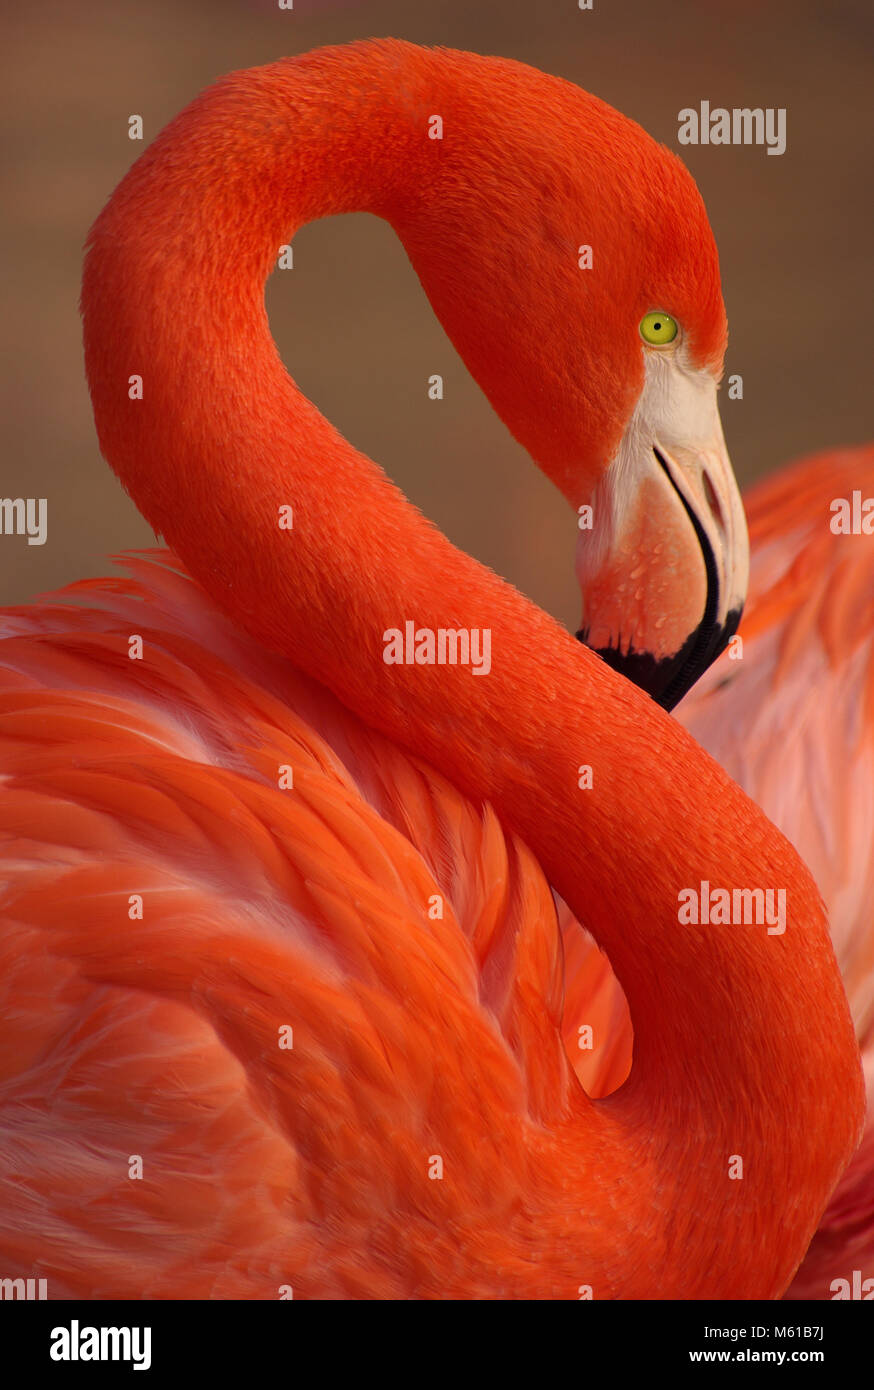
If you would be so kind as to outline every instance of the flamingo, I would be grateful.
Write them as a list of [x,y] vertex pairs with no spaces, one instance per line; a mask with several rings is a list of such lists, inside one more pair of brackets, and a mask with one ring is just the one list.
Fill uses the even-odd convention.
[[[176,118],[129,171],[91,231],[82,289],[86,365],[102,452],[170,550],[129,558],[127,578],[85,582],[4,617],[2,712],[3,962],[0,1244],[6,1273],[46,1276],[50,1297],[684,1297],[776,1297],[788,1284],[858,1139],[865,1098],[854,1031],[815,883],[791,845],[678,723],[620,673],[629,669],[665,704],[673,704],[734,631],[746,586],[746,533],[715,405],[726,332],[715,247],[699,195],[681,163],[624,117],[575,87],[514,62],[384,40],[321,51],[223,78]],[[300,394],[279,361],[263,309],[263,284],[280,248],[304,220],[354,209],[385,216],[399,234],[439,316],[493,405],[578,512],[591,505],[596,522],[577,547],[585,634],[603,661],[495,575],[451,546]],[[552,887],[609,958],[634,1018],[634,1066],[624,1086],[596,1101],[579,1085],[562,1039],[562,957]],[[780,885],[789,895],[788,930],[678,924],[678,892],[705,879],[731,886]],[[422,630],[491,631],[491,669],[385,662],[385,634],[411,620]]]

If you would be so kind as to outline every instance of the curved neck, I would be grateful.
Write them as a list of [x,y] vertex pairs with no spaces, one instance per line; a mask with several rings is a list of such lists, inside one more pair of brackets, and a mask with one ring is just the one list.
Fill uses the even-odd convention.
[[[86,360],[102,450],[149,521],[235,621],[327,686],[363,720],[438,766],[472,797],[487,799],[534,850],[550,880],[607,952],[627,995],[635,1028],[635,1063],[628,1085],[604,1103],[574,1103],[570,1126],[576,1147],[596,1133],[615,1180],[660,1185],[668,1255],[676,1209],[698,1211],[698,1226],[681,1237],[715,1252],[702,1277],[714,1296],[738,1288],[738,1248],[756,1234],[763,1294],[787,1282],[852,1146],[861,1094],[853,1034],[815,888],[788,844],[680,727],[507,584],[450,544],[373,464],[342,438],[287,377],[269,333],[262,288],[282,246],[307,219],[363,209],[389,218],[409,247],[434,304],[450,317],[466,270],[433,221],[463,218],[465,206],[440,211],[432,163],[451,157],[427,138],[431,115],[459,118],[461,95],[516,66],[396,43],[355,45],[232,76],[208,90],[165,130],[125,178],[93,229],[83,283]],[[765,925],[679,925],[678,894],[703,882],[730,889],[786,889],[788,928],[770,936]],[[476,678],[469,666],[385,664],[384,633],[409,621],[422,627],[491,630],[491,671]],[[478,166],[464,174],[464,154],[455,146],[450,187],[472,207],[480,195]],[[477,159],[500,158],[500,143],[482,138]],[[745,1163],[744,1180],[728,1180],[729,1161],[737,1153]],[[581,1178],[597,1179],[591,1152],[579,1159]],[[778,1195],[786,1182],[798,1198],[788,1215]],[[592,766],[593,788],[578,789],[579,765]],[[294,529],[279,526],[280,509],[291,504]],[[128,395],[132,375],[142,376],[142,400]]]

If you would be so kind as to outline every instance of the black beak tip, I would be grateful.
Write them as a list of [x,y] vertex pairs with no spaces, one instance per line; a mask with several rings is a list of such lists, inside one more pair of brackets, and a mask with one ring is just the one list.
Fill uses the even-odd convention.
[[[670,657],[658,658],[648,652],[631,649],[625,651],[612,647],[591,649],[613,669],[630,680],[666,710],[671,711],[724,650],[738,629],[743,609],[739,607],[729,612],[723,625],[714,627],[705,638],[700,629],[692,633],[677,653]],[[587,632],[584,628],[575,635],[587,646]]]

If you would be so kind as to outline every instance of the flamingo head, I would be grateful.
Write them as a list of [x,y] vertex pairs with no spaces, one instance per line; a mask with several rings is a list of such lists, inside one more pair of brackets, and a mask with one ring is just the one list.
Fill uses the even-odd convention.
[[472,373],[512,432],[566,496],[579,516],[576,567],[582,598],[581,640],[670,709],[726,646],[740,619],[748,578],[748,543],[742,503],[724,441],[716,399],[727,335],[715,242],[697,186],[679,159],[632,121],[574,85],[504,60],[453,54],[458,89],[444,104],[444,138],[428,152],[411,202],[391,214],[436,311]]
[[683,313],[668,292],[675,314],[656,308],[641,315],[639,353],[643,361],[643,382],[618,444],[581,510],[575,565],[584,605],[578,638],[670,710],[726,647],[740,623],[749,571],[748,539],[743,507],[724,440],[717,402],[718,373],[697,359],[687,326],[695,322],[694,310]]

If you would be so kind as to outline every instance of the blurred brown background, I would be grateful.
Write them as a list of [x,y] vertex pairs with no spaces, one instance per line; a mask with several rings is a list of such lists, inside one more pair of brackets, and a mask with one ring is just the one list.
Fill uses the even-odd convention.
[[[165,122],[218,74],[329,43],[386,34],[514,57],[575,81],[618,107],[676,150],[677,111],[706,97],[712,105],[788,107],[786,154],[771,158],[762,147],[691,147],[680,151],[701,188],[719,244],[731,335],[726,371],[743,373],[745,400],[722,403],[726,436],[742,484],[814,448],[870,438],[872,75],[874,14],[869,0],[734,0],[594,0],[594,11],[582,12],[573,0],[298,0],[290,13],[270,0],[48,0],[33,6],[5,3],[3,17],[3,197],[5,297],[1,495],[48,498],[48,542],[30,547],[23,537],[0,537],[0,603],[15,601],[79,577],[109,572],[108,554],[154,540],[99,455],[84,381],[77,304],[82,242],[90,224],[121,175]],[[576,520],[497,420],[451,349],[391,231],[376,219],[360,216],[314,223],[295,238],[295,270],[272,280],[267,298],[274,332],[288,368],[303,388],[355,444],[377,459],[454,541],[497,569],[571,627],[579,607],[572,569]],[[429,403],[425,383],[433,371],[445,376],[446,399]],[[145,118],[144,144],[127,140],[129,114]]]

